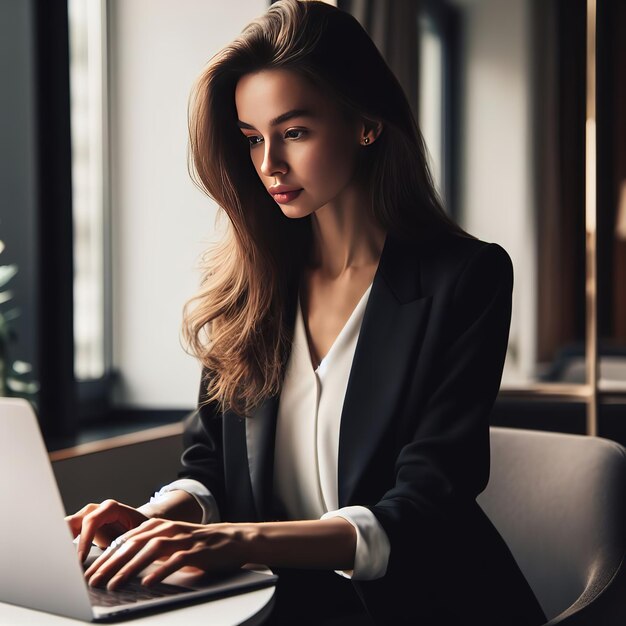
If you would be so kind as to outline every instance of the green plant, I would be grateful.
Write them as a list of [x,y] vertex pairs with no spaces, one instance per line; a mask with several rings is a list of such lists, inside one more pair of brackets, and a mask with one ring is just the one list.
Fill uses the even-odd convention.
[[[28,363],[16,359],[9,368],[8,362],[9,356],[9,344],[15,339],[15,335],[12,323],[20,315],[17,307],[11,307],[9,303],[13,300],[14,296],[9,284],[18,271],[18,266],[14,264],[0,265],[0,396],[11,395],[18,395],[31,399],[38,390],[38,383],[26,380],[33,367]],[[4,252],[5,246],[4,242],[0,239],[0,256]]]
[[[13,298],[13,293],[7,286],[18,270],[17,265],[13,264],[7,265],[0,265],[0,395],[6,395],[7,387],[6,383],[7,379],[7,350],[9,342],[12,336],[11,326],[10,321],[17,316],[17,311],[13,309],[6,310],[6,304],[10,302]],[[5,244],[0,239],[0,256],[5,248]]]

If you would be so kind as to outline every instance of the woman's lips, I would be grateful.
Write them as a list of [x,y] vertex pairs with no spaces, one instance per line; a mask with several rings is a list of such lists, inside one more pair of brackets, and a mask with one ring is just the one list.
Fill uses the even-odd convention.
[[294,190],[275,192],[270,192],[275,201],[280,204],[284,204],[288,203],[292,201],[300,195],[302,189],[298,189]]

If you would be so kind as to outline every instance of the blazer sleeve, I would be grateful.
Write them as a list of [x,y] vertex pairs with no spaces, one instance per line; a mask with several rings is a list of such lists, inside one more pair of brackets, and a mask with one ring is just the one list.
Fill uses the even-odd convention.
[[471,503],[487,484],[489,472],[489,417],[499,389],[507,346],[510,323],[513,280],[512,263],[506,251],[496,244],[484,244],[463,264],[448,288],[447,304],[438,324],[438,349],[429,370],[425,391],[415,415],[410,416],[413,429],[410,436],[399,449],[395,464],[395,483],[371,509],[389,537],[392,557],[396,546],[409,546],[418,536],[423,541],[439,527],[455,517],[464,505]]
[[222,413],[215,402],[205,402],[204,382],[206,378],[206,371],[203,371],[197,411],[190,414],[185,421],[183,439],[184,450],[181,457],[182,468],[179,472],[179,478],[188,478],[196,480],[205,485],[215,499],[220,511],[225,511],[225,489],[223,451],[222,422]]

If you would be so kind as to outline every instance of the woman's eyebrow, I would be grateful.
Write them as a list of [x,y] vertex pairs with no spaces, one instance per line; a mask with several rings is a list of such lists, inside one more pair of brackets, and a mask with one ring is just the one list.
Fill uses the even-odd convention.
[[[294,109],[282,114],[275,118],[270,121],[270,126],[275,126],[296,117],[314,117],[314,113],[307,109]],[[239,119],[237,123],[240,128],[255,130],[253,126],[242,121]]]

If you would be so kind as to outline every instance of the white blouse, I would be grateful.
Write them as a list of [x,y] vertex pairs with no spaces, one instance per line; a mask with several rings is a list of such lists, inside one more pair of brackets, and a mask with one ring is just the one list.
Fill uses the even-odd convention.
[[[371,284],[355,308],[327,354],[314,371],[312,364],[301,307],[298,301],[293,344],[287,367],[279,404],[276,431],[274,469],[274,492],[290,519],[301,520],[336,517],[342,517],[352,524],[357,534],[354,570],[336,573],[357,580],[370,580],[384,576],[390,551],[387,535],[371,511],[363,506],[338,507],[338,457],[341,414],[354,354],[370,290]],[[182,489],[194,496],[203,510],[203,523],[220,521],[216,502],[204,485],[192,479],[183,479],[164,486],[153,498],[164,499],[171,490]]]

